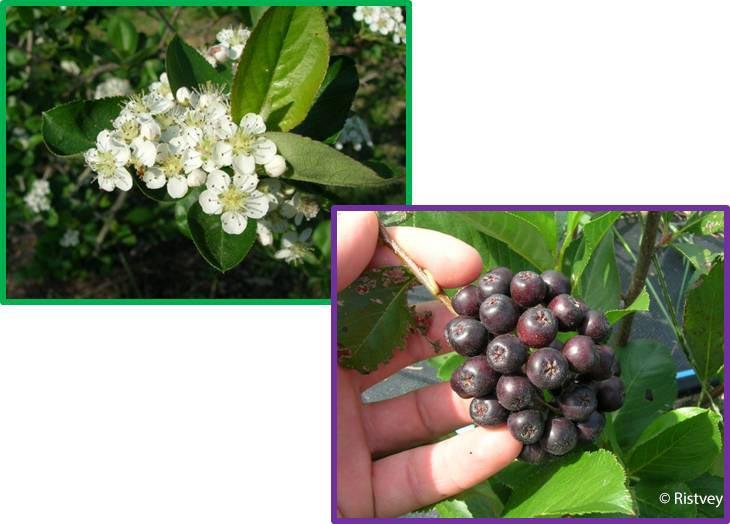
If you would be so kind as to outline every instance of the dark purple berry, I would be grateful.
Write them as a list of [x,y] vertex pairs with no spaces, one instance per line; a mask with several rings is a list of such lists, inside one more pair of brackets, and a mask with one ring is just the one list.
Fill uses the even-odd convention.
[[523,461],[532,464],[539,464],[544,462],[548,458],[547,454],[540,444],[528,444],[523,446],[522,450],[518,458]]
[[544,449],[550,454],[559,456],[570,452],[575,446],[577,442],[577,430],[575,424],[566,418],[562,417],[548,419],[545,428],[541,442]]
[[527,376],[532,384],[542,389],[554,389],[559,387],[568,379],[569,369],[568,363],[562,354],[558,350],[547,347],[535,351],[529,356],[525,370]]
[[615,374],[615,370],[620,372],[618,360],[615,356],[613,349],[609,346],[605,345],[596,345],[597,353],[599,357],[596,364],[590,373],[590,378],[597,380],[604,380],[609,378]]
[[527,359],[528,355],[528,349],[517,337],[512,334],[504,334],[496,337],[490,342],[487,348],[486,355],[491,367],[497,372],[505,374],[515,373],[519,371]]
[[459,354],[470,357],[478,355],[484,352],[490,339],[489,333],[484,325],[479,321],[473,318],[467,317],[456,317],[446,324],[444,336],[450,347]]
[[494,395],[472,399],[469,410],[471,418],[475,424],[482,426],[492,426],[501,424],[507,420],[509,413],[498,401]]
[[531,271],[521,271],[514,276],[510,284],[510,295],[517,304],[523,307],[532,307],[542,302],[545,298],[547,287],[545,283],[539,275]]
[[452,299],[452,306],[457,313],[462,316],[477,318],[479,317],[479,308],[481,301],[478,288],[472,284],[463,288],[456,293]]
[[542,273],[541,276],[546,285],[547,290],[545,299],[547,303],[553,298],[561,294],[569,294],[571,291],[571,287],[569,279],[559,271],[549,270]]
[[608,379],[595,384],[595,388],[598,405],[598,410],[604,412],[609,412],[617,410],[623,405],[625,398],[625,391],[623,381],[617,377],[612,377]]
[[588,336],[597,342],[601,342],[607,339],[611,332],[611,327],[608,320],[604,314],[594,310],[589,310],[586,314],[583,322],[578,330],[580,334]]
[[558,404],[564,416],[570,420],[577,421],[584,421],[597,409],[597,400],[596,395],[593,389],[586,386],[578,385],[564,391],[558,398]]
[[599,357],[593,341],[590,337],[580,335],[576,335],[567,341],[562,349],[562,353],[570,365],[571,369],[579,373],[590,373],[597,364]]
[[529,309],[520,316],[517,325],[517,335],[522,342],[530,347],[537,348],[546,347],[554,340],[558,330],[557,322],[550,310],[542,306],[538,306]]
[[453,373],[450,381],[452,389],[462,398],[483,397],[493,392],[499,378],[499,374],[494,371],[489,365],[485,355],[480,355],[468,359],[458,368]]
[[586,312],[583,308],[581,303],[571,296],[566,294],[562,294],[553,298],[550,302],[548,306],[558,322],[559,331],[576,331],[583,322]]
[[533,444],[539,441],[543,433],[544,427],[544,420],[543,415],[540,411],[533,409],[529,409],[512,413],[508,416],[508,426],[511,433],[515,439],[525,444]]
[[576,423],[578,440],[584,442],[594,442],[602,432],[605,426],[605,418],[599,411],[595,411],[584,421]]
[[526,377],[519,375],[502,375],[497,382],[496,392],[499,403],[510,411],[519,411],[533,406],[538,393],[535,388]]
[[512,272],[508,268],[502,267],[498,267],[491,270],[481,277],[478,283],[479,294],[482,301],[493,295],[497,294],[508,295],[509,291],[510,282],[513,276]]
[[519,317],[519,310],[517,305],[510,297],[500,294],[494,294],[487,298],[480,306],[480,319],[490,333],[497,335],[513,331]]

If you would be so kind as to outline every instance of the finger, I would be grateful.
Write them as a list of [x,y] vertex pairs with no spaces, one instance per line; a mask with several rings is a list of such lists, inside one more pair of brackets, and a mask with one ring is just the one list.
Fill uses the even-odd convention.
[[371,212],[343,211],[337,213],[337,287],[338,291],[345,288],[363,272],[372,258],[377,244],[378,236],[378,223],[376,214]]
[[363,418],[368,445],[373,455],[378,456],[413,447],[431,441],[456,429],[471,423],[469,412],[470,399],[463,399],[453,392],[449,383],[444,382],[418,389],[395,398],[369,404],[363,405]]
[[522,445],[512,437],[505,424],[495,428],[478,427],[438,443],[419,447],[377,460],[373,464],[373,483],[376,517],[395,517],[457,494],[483,481],[507,466],[519,455]]
[[[477,278],[482,270],[482,261],[478,251],[464,242],[452,236],[436,231],[411,227],[388,227],[388,233],[420,267],[428,269],[441,286],[447,288],[459,287],[472,282]],[[402,261],[397,257],[389,247],[381,245],[376,248],[371,265],[376,266],[384,266],[401,265]]]
[[360,389],[364,390],[392,375],[404,368],[416,362],[435,356],[436,352],[432,342],[437,342],[440,348],[439,355],[451,351],[443,336],[446,324],[455,317],[437,300],[416,305],[415,311],[419,324],[428,326],[425,337],[420,334],[413,334],[406,336],[405,349],[395,348],[393,358],[387,363],[375,371],[367,375],[360,375]]

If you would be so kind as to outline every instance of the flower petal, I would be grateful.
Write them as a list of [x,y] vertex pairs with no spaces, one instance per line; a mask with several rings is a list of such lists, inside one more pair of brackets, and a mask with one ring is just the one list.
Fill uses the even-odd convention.
[[266,127],[263,118],[259,115],[255,113],[247,113],[242,119],[240,123],[240,128],[250,135],[258,135],[263,133],[266,131]]
[[246,229],[247,223],[247,218],[242,212],[226,212],[221,215],[221,221],[224,232],[236,235],[241,234]]
[[132,188],[133,182],[132,177],[125,167],[118,167],[115,171],[113,178],[114,185],[118,188],[123,191],[128,191]]
[[272,177],[278,177],[282,175],[286,170],[286,164],[285,160],[283,156],[276,154],[272,159],[272,160],[265,164],[264,168],[267,174]]
[[225,190],[230,186],[231,180],[230,176],[224,172],[220,170],[215,170],[210,173],[207,178],[206,185],[207,188],[212,191],[216,194],[220,193]]
[[268,211],[269,204],[269,200],[266,195],[258,191],[254,191],[247,199],[244,205],[244,213],[249,217],[255,219],[263,218]]
[[221,213],[223,208],[216,192],[210,190],[206,190],[201,193],[198,200],[201,207],[206,214],[216,215]]
[[273,160],[277,152],[276,144],[269,139],[264,137],[260,137],[256,139],[252,149],[256,164],[267,164]]
[[177,175],[168,179],[167,186],[167,191],[169,195],[173,198],[181,198],[186,194],[188,190],[188,186],[187,181],[185,177],[181,175]]
[[255,171],[255,161],[253,156],[240,154],[233,157],[232,162],[233,169],[237,173],[244,174],[253,174]]
[[249,193],[253,191],[257,186],[259,181],[257,176],[248,174],[244,175],[236,173],[233,177],[233,183],[235,187],[244,192]]
[[206,172],[200,169],[196,169],[191,172],[187,175],[187,183],[189,187],[196,187],[200,186],[204,184],[206,180]]
[[97,179],[100,189],[110,192],[115,189],[115,185],[113,176],[111,177],[107,176],[103,176],[99,175]]
[[212,152],[212,156],[215,163],[220,166],[227,166],[231,165],[232,159],[232,149],[231,145],[225,142],[217,142],[214,146]]
[[166,182],[166,178],[163,173],[159,168],[154,167],[146,170],[144,175],[143,180],[146,186],[150,189],[158,189],[163,187]]

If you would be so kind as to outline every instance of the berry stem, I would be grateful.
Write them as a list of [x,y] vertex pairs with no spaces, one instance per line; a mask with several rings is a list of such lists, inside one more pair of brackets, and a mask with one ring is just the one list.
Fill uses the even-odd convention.
[[536,396],[537,401],[544,407],[548,408],[550,410],[554,413],[559,414],[561,414],[561,411],[547,402],[546,403],[544,399],[537,397]]
[[422,285],[424,285],[432,295],[442,302],[447,309],[455,315],[458,315],[451,304],[451,299],[446,295],[428,270],[417,265],[399,244],[392,238],[383,224],[379,222],[379,231],[382,242],[391,248],[396,255],[403,261],[403,263]]

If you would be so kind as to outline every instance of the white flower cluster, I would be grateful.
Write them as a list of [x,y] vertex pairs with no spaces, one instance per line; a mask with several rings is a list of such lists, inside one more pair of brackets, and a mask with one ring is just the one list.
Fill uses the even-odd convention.
[[80,68],[76,62],[72,60],[61,60],[60,64],[60,68],[65,72],[73,76],[78,76],[81,72]]
[[79,231],[74,229],[67,229],[64,234],[59,241],[59,245],[66,248],[71,247],[76,247],[79,243]]
[[362,22],[368,25],[369,29],[373,32],[385,35],[392,35],[393,42],[397,44],[406,42],[406,27],[401,7],[373,6],[358,6],[355,10],[353,17],[355,21]]
[[38,179],[33,182],[33,183],[29,192],[25,195],[24,200],[27,206],[35,213],[39,213],[50,210],[51,205],[50,198],[51,191],[48,180]]
[[339,134],[335,144],[336,149],[342,150],[346,144],[351,143],[355,151],[361,151],[363,142],[372,148],[374,145],[367,125],[364,120],[354,115],[347,118],[343,127]]
[[250,30],[242,26],[235,27],[230,27],[219,31],[216,36],[218,42],[209,48],[202,54],[211,65],[215,66],[230,61],[238,61],[243,53],[243,50],[251,34]]
[[97,99],[119,96],[129,96],[132,92],[129,80],[115,77],[111,77],[96,86],[94,98]]

